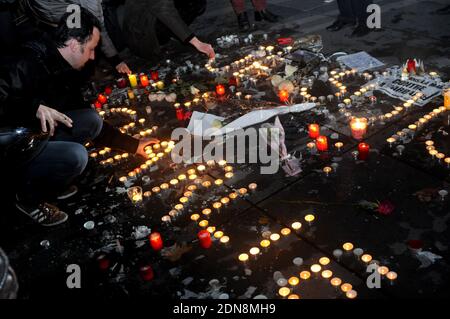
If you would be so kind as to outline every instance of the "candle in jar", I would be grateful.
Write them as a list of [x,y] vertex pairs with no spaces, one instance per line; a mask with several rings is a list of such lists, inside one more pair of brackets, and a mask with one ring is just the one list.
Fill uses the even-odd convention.
[[142,87],[146,87],[149,86],[149,81],[148,77],[144,74],[141,74],[140,77],[140,82]]
[[131,87],[134,88],[138,86],[137,79],[137,78],[136,74],[131,74],[129,75],[128,76],[128,77]]
[[225,91],[225,86],[221,84],[218,84],[216,87],[216,92],[218,96],[222,96],[225,95],[226,89]]
[[358,156],[360,160],[367,160],[369,154],[370,148],[369,144],[365,143],[359,143],[358,148],[358,152],[359,152]]
[[358,139],[362,139],[366,133],[367,131],[367,119],[365,118],[353,118],[350,122],[351,131],[353,138]]
[[199,241],[201,247],[207,249],[211,247],[212,243],[211,237],[209,232],[206,230],[202,230],[198,233],[198,237]]
[[319,137],[320,135],[320,126],[317,124],[310,124],[308,128],[309,128],[309,137],[313,139],[315,139]]
[[162,249],[163,247],[163,243],[161,235],[157,232],[154,232],[150,234],[149,238],[151,246],[154,249],[152,250],[158,251]]
[[289,92],[286,90],[280,90],[278,94],[280,101],[280,102],[285,103],[289,101]]
[[316,140],[316,146],[318,150],[324,152],[328,150],[328,141],[326,136],[318,136]]

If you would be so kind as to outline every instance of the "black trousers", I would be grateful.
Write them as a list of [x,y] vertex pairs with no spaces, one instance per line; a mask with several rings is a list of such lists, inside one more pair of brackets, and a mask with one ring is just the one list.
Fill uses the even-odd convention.
[[337,0],[338,6],[340,12],[339,19],[346,22],[352,22],[365,23],[368,16],[367,10],[367,6],[373,2],[370,0]]

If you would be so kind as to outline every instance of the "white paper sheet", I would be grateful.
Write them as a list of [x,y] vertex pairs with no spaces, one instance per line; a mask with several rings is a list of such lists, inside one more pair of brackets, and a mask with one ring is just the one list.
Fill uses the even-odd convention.
[[357,53],[343,56],[337,58],[337,61],[343,63],[350,68],[356,69],[360,72],[362,72],[384,66],[384,63],[373,57],[366,52],[362,51]]

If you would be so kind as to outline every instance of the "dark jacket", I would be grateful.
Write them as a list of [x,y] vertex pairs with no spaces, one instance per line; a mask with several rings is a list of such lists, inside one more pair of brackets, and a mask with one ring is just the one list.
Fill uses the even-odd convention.
[[[168,35],[166,30],[169,29],[175,37],[176,37],[182,42],[187,43],[195,36],[192,32],[185,21],[191,19],[183,19],[178,12],[183,12],[174,7],[174,0],[128,0],[125,4],[124,11],[123,32],[129,48],[136,54],[145,58],[150,58],[160,53],[160,42],[159,31],[164,32]],[[164,30],[158,30],[157,26],[158,22],[162,23],[168,28]],[[201,4],[204,12],[205,0],[195,0]],[[190,3],[194,1],[184,1]]]
[[[0,66],[0,126],[19,126],[39,128],[39,122],[36,116],[37,108],[42,104],[62,112],[91,107],[90,103],[84,100],[82,93],[82,83],[80,72],[73,69],[69,63],[63,58],[51,40],[44,36],[40,40],[27,43],[21,52],[21,56],[2,59]],[[99,139],[95,141],[98,145],[107,145],[113,148],[118,148],[133,153],[137,150],[138,141],[105,123]]]

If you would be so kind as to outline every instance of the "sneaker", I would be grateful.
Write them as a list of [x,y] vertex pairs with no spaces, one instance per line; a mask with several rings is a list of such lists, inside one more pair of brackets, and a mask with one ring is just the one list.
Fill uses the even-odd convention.
[[75,195],[78,191],[78,187],[74,185],[72,185],[62,193],[59,195],[57,197],[58,200],[62,200],[67,199]]
[[16,204],[17,209],[25,214],[39,224],[46,227],[50,227],[54,226],[59,225],[67,221],[68,215],[62,211],[57,207],[48,203],[44,203],[37,205],[29,205],[23,202],[17,201]]

